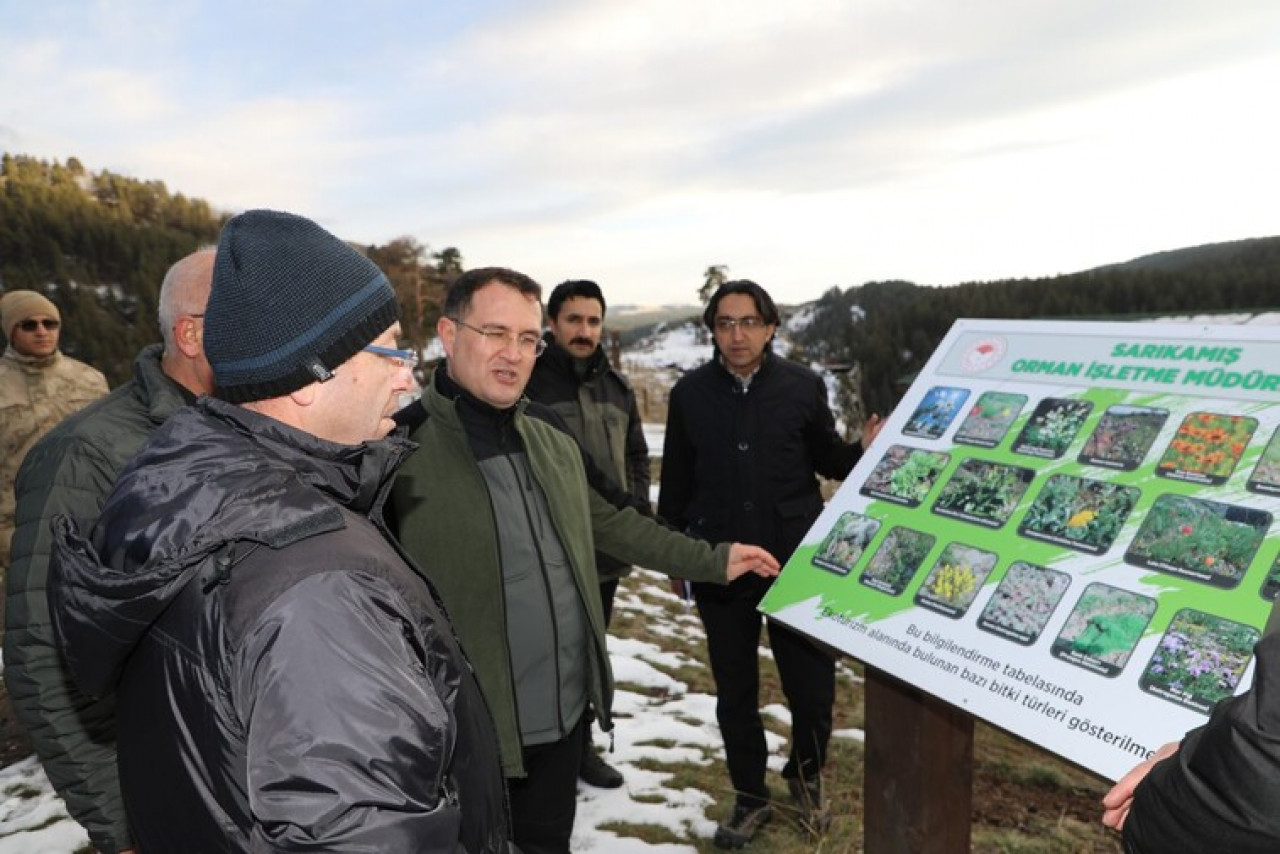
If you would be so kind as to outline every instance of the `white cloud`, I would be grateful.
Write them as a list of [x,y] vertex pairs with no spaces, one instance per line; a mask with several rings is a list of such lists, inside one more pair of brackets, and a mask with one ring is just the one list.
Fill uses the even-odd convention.
[[1197,242],[1277,234],[1273,199],[1280,176],[1271,166],[1278,133],[1268,105],[1280,83],[1280,7],[1268,0],[1087,2],[804,0],[795,3],[646,0],[624,5],[568,0],[477,7],[421,6],[396,0],[321,15],[305,4],[210,3],[191,0],[123,14],[112,4],[26,6],[0,36],[0,79],[22,82],[0,88],[0,142],[10,149],[150,178],[224,208],[271,205],[305,212],[352,239],[378,243],[408,232],[435,247],[458,245],[469,263],[507,263],[551,282],[568,275],[595,275],[623,302],[686,300],[709,263],[753,276],[790,302],[875,278],[908,278],[925,283],[1064,272]]

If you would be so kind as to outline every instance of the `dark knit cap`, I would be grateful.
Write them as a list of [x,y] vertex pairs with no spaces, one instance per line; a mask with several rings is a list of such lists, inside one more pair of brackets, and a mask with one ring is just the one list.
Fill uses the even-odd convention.
[[375,339],[399,318],[392,288],[384,274],[366,257],[310,220],[291,214],[266,210],[251,210],[230,219],[221,231],[214,265],[212,287],[205,314],[204,350],[214,373],[218,397],[234,404],[281,396],[331,376],[333,370]]

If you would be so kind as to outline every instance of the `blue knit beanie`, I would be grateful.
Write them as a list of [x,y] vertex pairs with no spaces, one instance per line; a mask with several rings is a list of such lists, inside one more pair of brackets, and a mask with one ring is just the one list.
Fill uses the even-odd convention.
[[332,376],[333,370],[375,339],[397,320],[398,312],[392,288],[384,274],[366,257],[310,220],[291,214],[266,210],[251,210],[230,219],[221,230],[213,271],[212,288],[205,313],[204,350],[215,376],[218,397],[231,403],[239,403],[281,396]]

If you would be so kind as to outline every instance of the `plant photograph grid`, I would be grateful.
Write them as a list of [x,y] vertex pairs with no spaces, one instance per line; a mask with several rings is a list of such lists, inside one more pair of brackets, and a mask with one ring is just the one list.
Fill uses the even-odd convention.
[[1270,526],[1273,517],[1267,511],[1166,493],[1157,498],[1124,556],[1126,563],[1188,577],[1220,587],[1234,588],[1243,578]]
[[1193,609],[1183,609],[1175,615],[1141,677],[1140,686],[1144,691],[1207,715],[1216,703],[1233,695],[1252,655],[1253,647],[1260,637],[1259,629]]
[[936,541],[933,535],[901,526],[892,529],[867,564],[860,579],[863,584],[893,596],[900,594],[907,586],[922,564]]
[[1033,469],[983,461],[975,458],[966,458],[942,488],[932,507],[934,513],[977,523],[986,527],[1000,528],[1005,523],[1016,508],[1034,477]]
[[859,490],[864,495],[909,507],[916,507],[922,502],[951,458],[949,454],[912,448],[901,445],[892,445],[869,475]]
[[1086,587],[1052,646],[1050,653],[1063,660],[1110,677],[1120,674],[1158,607],[1155,599],[1100,582],[1093,582]]
[[1169,416],[1167,409],[1125,405],[1115,405],[1108,408],[1085,443],[1077,459],[1083,463],[1124,470],[1135,470],[1148,454]]
[[1260,592],[1261,596],[1268,601],[1275,602],[1280,589],[1280,555],[1276,556],[1263,582]]
[[841,514],[833,528],[824,540],[818,551],[810,561],[815,565],[844,576],[850,573],[881,526],[881,522],[856,512],[849,511]]
[[955,619],[962,617],[967,611],[998,561],[997,554],[958,542],[953,542],[946,545],[915,595],[915,603]]
[[1245,487],[1251,491],[1274,495],[1280,495],[1280,427],[1274,432],[1249,478]]
[[1014,452],[1025,455],[1055,459],[1063,455],[1085,422],[1093,407],[1091,401],[1063,398],[1047,398],[1039,403],[1013,445]]
[[1060,544],[1089,554],[1100,555],[1110,548],[1141,495],[1138,488],[1096,480],[1065,475],[1054,475],[1049,478],[1021,521],[1018,534],[1031,538]]
[[1072,579],[1067,573],[1016,560],[1009,568],[979,617],[978,626],[982,629],[1025,645],[1034,644],[1070,585]]
[[1234,471],[1258,425],[1257,419],[1245,416],[1198,412],[1187,415],[1157,465],[1157,474],[1169,478],[1218,485],[1226,482]]
[[990,391],[982,394],[958,429],[954,437],[956,443],[992,448],[1001,442],[1020,413],[1028,400],[1027,395]]
[[941,437],[960,412],[970,393],[966,388],[943,387],[939,386],[930,389],[901,431],[904,435],[923,438],[934,439]]

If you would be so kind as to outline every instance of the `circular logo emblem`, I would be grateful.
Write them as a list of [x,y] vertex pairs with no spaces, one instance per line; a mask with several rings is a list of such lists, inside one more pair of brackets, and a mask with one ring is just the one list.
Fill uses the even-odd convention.
[[1007,343],[1005,339],[994,336],[980,339],[970,346],[961,357],[960,368],[967,373],[979,373],[990,369],[1000,362],[1007,352]]

